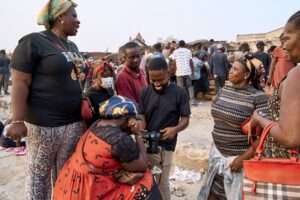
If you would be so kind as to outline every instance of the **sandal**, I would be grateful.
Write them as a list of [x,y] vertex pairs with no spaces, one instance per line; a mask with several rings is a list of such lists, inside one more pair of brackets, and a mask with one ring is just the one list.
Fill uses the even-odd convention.
[[26,155],[26,151],[27,152],[25,147],[22,151],[16,152],[16,156],[22,156]]

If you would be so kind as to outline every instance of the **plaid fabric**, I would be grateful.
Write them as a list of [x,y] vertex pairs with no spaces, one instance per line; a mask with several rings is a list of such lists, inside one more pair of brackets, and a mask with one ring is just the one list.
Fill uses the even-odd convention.
[[278,184],[266,183],[260,182],[256,183],[256,192],[253,192],[254,182],[244,177],[243,184],[243,199],[246,200],[300,200],[300,184],[299,186],[291,185],[286,185]]

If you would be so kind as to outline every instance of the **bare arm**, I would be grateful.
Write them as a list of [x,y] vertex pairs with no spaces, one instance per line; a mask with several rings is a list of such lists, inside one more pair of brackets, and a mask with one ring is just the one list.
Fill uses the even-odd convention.
[[181,117],[177,126],[173,127],[168,127],[162,130],[159,131],[162,133],[163,133],[162,138],[162,140],[171,139],[173,139],[177,134],[185,129],[189,124],[189,117]]
[[30,86],[32,78],[31,79],[31,74],[21,72],[13,69],[12,72],[12,97],[11,95],[12,101],[12,120],[24,120],[24,114],[26,110],[27,106],[27,100]]
[[23,121],[24,120],[24,116],[27,108],[27,100],[29,92],[29,88],[31,84],[32,78],[31,74],[18,71],[13,69],[12,72],[12,102],[11,106],[12,112],[12,123],[9,127],[7,131],[7,136],[13,139],[14,140],[19,140],[27,134],[27,130]]
[[243,165],[243,161],[245,160],[249,160],[251,158],[255,155],[255,150],[257,146],[259,141],[257,141],[259,140],[255,141],[253,145],[248,148],[247,151],[242,154],[234,159],[232,163],[230,164],[230,168],[232,172],[238,172],[242,169]]
[[135,136],[136,141],[140,152],[139,154],[139,158],[136,160],[132,161],[128,163],[122,163],[122,166],[125,170],[135,172],[145,172],[147,169],[147,158],[146,149],[142,139],[141,136]]
[[[300,135],[299,131],[300,127],[300,84],[298,83],[300,76],[300,69],[294,68],[288,75],[287,79],[283,82],[281,95],[280,114],[279,120],[277,125],[271,129],[270,133],[274,138],[277,142],[289,148],[294,148],[300,146]],[[263,128],[271,121],[264,118],[258,115],[253,119]]]
[[177,132],[178,133],[182,131],[187,128],[188,124],[189,126],[189,121],[190,117],[181,117],[177,126],[175,127]]
[[277,59],[276,58],[272,58],[269,70],[268,80],[268,84],[270,85],[273,79],[273,75],[274,75],[275,68],[277,61]]

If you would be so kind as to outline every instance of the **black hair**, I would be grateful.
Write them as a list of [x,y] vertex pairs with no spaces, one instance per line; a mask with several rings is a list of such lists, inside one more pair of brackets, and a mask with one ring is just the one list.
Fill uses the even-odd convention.
[[153,45],[153,49],[159,52],[162,52],[162,44],[161,43],[157,43]]
[[273,53],[273,52],[277,46],[273,45],[268,49],[268,53]]
[[287,23],[293,23],[294,24],[296,29],[300,29],[300,10],[295,13],[289,18]]
[[262,41],[258,41],[256,45],[257,48],[263,48],[265,45],[266,44]]
[[140,46],[135,42],[131,41],[129,42],[128,42],[121,47],[119,48],[119,52],[125,54],[127,49],[135,48],[139,48]]
[[[243,57],[238,60],[250,74],[249,78],[248,79],[249,83],[251,83],[253,87],[259,90],[262,90],[262,88],[260,84],[260,78],[257,71],[255,66],[254,65],[251,61],[254,58],[253,54],[249,53]],[[247,66],[247,61],[249,61],[251,62],[249,62],[251,66],[251,71]]]
[[1,51],[0,49],[0,54],[5,55],[6,55],[6,52],[3,48]]
[[179,47],[185,47],[186,44],[184,40],[180,40],[179,43]]
[[168,70],[168,65],[164,57],[160,55],[155,55],[153,56],[152,56],[148,62],[147,66],[148,70]]
[[242,43],[239,48],[239,51],[246,52],[246,51],[250,51],[250,47],[248,43],[244,42],[246,43]]

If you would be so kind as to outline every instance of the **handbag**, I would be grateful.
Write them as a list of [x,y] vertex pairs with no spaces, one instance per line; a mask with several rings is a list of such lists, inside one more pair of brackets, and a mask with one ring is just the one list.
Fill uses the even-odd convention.
[[254,134],[251,130],[251,118],[252,117],[248,118],[242,123],[240,127],[242,131],[242,133],[248,136],[248,142],[249,144],[253,144],[261,134],[262,131],[260,127],[257,127],[256,126]]
[[93,107],[89,98],[87,97],[82,97],[81,106],[81,116],[83,120],[88,120],[92,119],[92,118],[95,113],[95,111]]
[[92,118],[95,113],[95,111],[93,105],[92,105],[90,100],[89,97],[85,96],[83,93],[83,87],[81,82],[80,81],[80,75],[76,67],[76,64],[73,65],[75,65],[73,70],[74,70],[76,77],[80,86],[81,92],[82,90],[81,107],[81,116],[84,121],[88,120],[92,119]]
[[292,151],[293,155],[290,159],[274,158],[265,158],[262,156],[264,151],[264,145],[270,130],[277,124],[274,122],[266,126],[264,129],[257,148],[255,157],[249,160],[245,160],[243,163],[244,172],[243,179],[243,199],[246,200],[283,199],[300,199],[300,162],[297,157],[298,151]]
[[251,119],[250,121],[251,118],[247,118],[241,125],[241,127],[240,125],[243,134],[248,135],[250,132],[250,123]]

